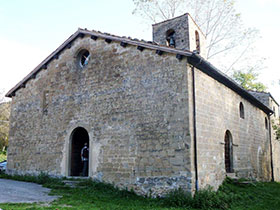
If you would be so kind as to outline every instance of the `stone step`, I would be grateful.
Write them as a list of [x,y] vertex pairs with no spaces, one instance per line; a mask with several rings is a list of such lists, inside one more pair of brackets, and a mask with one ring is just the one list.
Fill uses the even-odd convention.
[[226,176],[232,179],[239,179],[237,178],[235,173],[226,173]]
[[76,187],[77,184],[81,182],[79,181],[67,180],[63,180],[63,183],[67,186],[69,186],[73,188]]
[[[77,177],[77,180],[72,180],[74,179],[70,180],[64,180],[61,182],[65,183],[66,186],[69,186],[73,188],[77,186],[77,184],[78,184],[82,181],[88,179],[88,177],[81,177],[83,178],[79,177],[79,180]],[[73,178],[72,176],[71,178]]]
[[[80,180],[78,179],[83,180],[90,179],[90,177],[86,176],[87,177],[79,176],[67,176],[66,178],[70,180],[70,181],[74,179]],[[66,179],[66,181],[67,181],[67,180]]]
[[225,175],[233,180],[233,184],[234,183],[238,185],[254,185],[255,187],[256,180],[246,180],[242,181],[238,179],[240,178],[236,177],[236,174],[234,173],[228,173]]

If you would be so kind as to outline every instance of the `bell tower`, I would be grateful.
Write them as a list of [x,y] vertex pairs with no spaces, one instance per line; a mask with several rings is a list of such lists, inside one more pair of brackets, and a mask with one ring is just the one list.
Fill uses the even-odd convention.
[[205,36],[189,14],[187,13],[185,14],[153,25],[153,41],[161,45],[165,45],[179,49],[183,50],[194,51],[198,52],[202,57],[206,58],[206,40]]

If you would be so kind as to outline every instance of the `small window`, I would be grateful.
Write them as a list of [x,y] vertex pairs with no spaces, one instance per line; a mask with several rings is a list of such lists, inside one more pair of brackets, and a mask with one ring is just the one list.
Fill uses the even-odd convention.
[[48,114],[48,107],[50,103],[50,95],[48,90],[45,90],[43,93],[43,101],[42,106],[43,114],[46,115]]
[[276,117],[275,108],[276,107],[273,107],[274,117]]
[[268,129],[268,121],[266,117],[265,118],[265,128]]
[[240,118],[244,119],[245,117],[244,111],[244,107],[242,102],[240,102],[239,108],[240,114]]
[[82,50],[78,53],[77,60],[78,58],[78,66],[81,68],[83,68],[87,66],[91,55],[90,54],[88,50],[84,49]]
[[196,49],[199,54],[200,52],[200,40],[198,31],[195,31],[196,47]]
[[175,38],[175,31],[173,29],[169,29],[166,33],[166,40],[167,46],[174,47],[174,48],[176,47]]

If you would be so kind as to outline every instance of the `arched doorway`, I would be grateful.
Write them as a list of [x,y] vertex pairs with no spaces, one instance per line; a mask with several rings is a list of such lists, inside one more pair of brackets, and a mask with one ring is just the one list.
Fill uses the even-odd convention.
[[81,176],[82,174],[82,170],[83,166],[81,158],[81,151],[85,144],[86,142],[89,146],[89,136],[87,130],[81,127],[78,127],[74,129],[71,135],[71,155],[70,153],[71,161],[70,176]]
[[232,136],[230,132],[230,131],[227,130],[225,134],[225,167],[226,173],[233,173],[233,149]]

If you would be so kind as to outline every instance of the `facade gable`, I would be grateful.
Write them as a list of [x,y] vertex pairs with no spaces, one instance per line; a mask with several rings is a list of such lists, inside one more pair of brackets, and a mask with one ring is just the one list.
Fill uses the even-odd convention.
[[[186,178],[191,176],[190,147],[190,138],[188,128],[188,105],[186,59],[180,60],[167,54],[157,55],[154,50],[147,49],[140,51],[134,46],[123,47],[117,42],[104,43],[103,39],[92,40],[90,36],[86,36],[81,39],[76,39],[70,48],[62,52],[58,59],[49,63],[48,69],[38,72],[36,78],[28,82],[25,88],[21,88],[13,98],[11,121],[12,121],[10,135],[9,161],[8,166],[10,173],[39,173],[44,170],[51,175],[56,175],[70,176],[72,164],[72,136],[75,129],[83,128],[88,132],[90,153],[89,176],[100,180],[133,186],[140,193],[148,193],[152,186],[142,184],[150,181],[152,177],[155,192],[160,193],[166,188],[173,188],[168,183],[180,182],[187,190],[191,190],[191,180]],[[87,49],[91,55],[88,65],[84,68],[80,68],[77,64],[76,56],[82,49]],[[43,97],[49,102],[47,107],[43,107]]]

